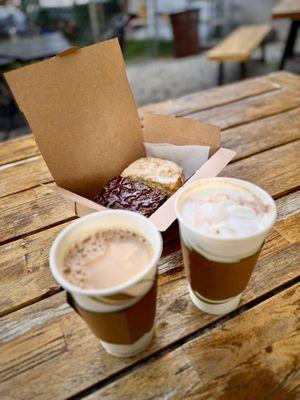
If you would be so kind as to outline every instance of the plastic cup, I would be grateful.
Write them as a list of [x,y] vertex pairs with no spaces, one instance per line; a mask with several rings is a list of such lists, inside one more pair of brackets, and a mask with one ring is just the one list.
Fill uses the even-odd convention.
[[[179,225],[185,269],[188,280],[190,296],[192,301],[199,309],[212,314],[224,314],[233,310],[239,305],[242,294],[248,283],[254,268],[265,239],[276,219],[276,205],[271,196],[261,188],[247,181],[238,179],[217,177],[200,180],[179,191],[175,204],[175,209]],[[211,185],[215,188],[231,185],[236,190],[248,189],[266,204],[269,205],[271,217],[265,227],[254,234],[233,239],[229,238],[214,237],[203,233],[189,223],[182,215],[181,209],[185,201],[202,190],[206,189]]]

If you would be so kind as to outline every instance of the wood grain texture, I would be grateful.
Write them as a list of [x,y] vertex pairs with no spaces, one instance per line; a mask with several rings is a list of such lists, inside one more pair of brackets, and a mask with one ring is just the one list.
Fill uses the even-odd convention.
[[280,233],[283,237],[287,239],[289,242],[294,243],[298,241],[300,236],[300,213],[299,213],[288,219],[290,220],[289,221],[285,220],[283,220],[277,223],[276,227],[276,231]]
[[39,151],[35,142],[32,133],[23,137],[7,141],[0,143],[0,165],[4,165],[8,163],[15,162],[27,158],[37,155]]
[[[150,347],[142,354],[132,359],[118,359],[107,355],[82,321],[65,302],[64,293],[59,293],[1,318],[0,336],[1,350],[2,354],[14,354],[9,357],[14,360],[10,373],[10,379],[0,382],[0,397],[10,389],[10,399],[24,399],[31,398],[40,399],[65,398],[85,389],[134,364],[138,361],[162,350],[166,347],[204,327],[219,318],[201,312],[193,306],[189,298],[186,280],[182,265],[181,252],[173,255],[174,263],[169,255],[167,263],[163,267],[164,273],[159,276],[158,305],[155,329],[156,335]],[[254,299],[295,278],[298,273],[296,266],[300,263],[299,243],[290,244],[274,230],[269,236],[258,264],[248,287],[243,297],[243,305]],[[60,353],[47,354],[41,360],[39,354],[35,355],[34,350],[38,345],[40,336],[52,338],[56,337],[58,324],[64,335],[65,348],[61,347],[61,338],[59,342]],[[31,367],[26,371],[17,369],[17,354],[26,354],[33,348]],[[24,387],[20,384],[24,381],[28,382]],[[45,342],[46,349],[51,345]],[[55,378],[49,381],[48,376]]]
[[[170,399],[199,399],[238,400],[259,399],[296,400],[300,394],[300,372],[299,367],[300,359],[299,312],[299,298],[300,290],[299,285],[291,288],[237,317],[226,322],[203,335],[151,363],[140,368],[86,397],[86,400],[105,399],[113,400],[121,398],[127,400],[134,398],[140,400],[165,398]],[[156,388],[156,382],[159,382],[159,388]],[[191,375],[186,377],[186,371]]]
[[170,114],[180,116],[184,116],[200,110],[208,109],[237,101],[243,99],[279,89],[282,86],[278,83],[265,79],[265,77],[249,79],[233,83],[220,87],[215,87],[204,91],[198,92],[177,98],[157,103],[144,106],[138,109],[141,118],[145,112],[149,112],[161,114]]
[[9,196],[0,199],[0,242],[11,240],[19,236],[31,233],[35,231],[60,222],[70,218],[75,217],[74,211],[65,200],[46,187],[38,187]]
[[282,0],[277,4],[276,4],[274,8],[272,10],[272,17],[275,19],[289,18],[292,19],[300,19],[300,1],[298,0]]
[[49,182],[53,180],[51,175],[44,161],[41,156],[36,156],[23,160],[19,161],[0,167],[0,197],[6,196],[15,193],[37,186],[42,182],[44,183]]
[[284,196],[276,200],[276,204],[278,213],[277,221],[281,221],[284,220],[300,211],[300,191],[298,191],[285,196]]
[[274,147],[293,141],[300,138],[300,132],[299,128],[300,124],[300,107],[277,115],[268,117],[229,129],[222,132],[221,141],[222,146],[233,150],[237,152],[236,160],[241,159],[268,149]]
[[[11,240],[17,236],[31,233],[74,216],[74,212],[65,200],[48,189],[44,187],[38,187],[5,197],[0,200],[0,242]],[[247,179],[263,187],[270,192],[272,196],[278,197],[299,187],[299,150],[300,142],[296,141],[264,152],[239,161],[235,163],[231,164],[223,170],[221,175]]]
[[276,91],[249,98],[219,107],[216,107],[212,109],[191,114],[188,118],[191,118],[218,125],[223,129],[225,129],[263,118],[283,112],[300,106],[300,90],[281,89]]
[[250,57],[253,51],[260,45],[263,40],[271,30],[271,26],[266,24],[261,25],[245,25],[241,26],[236,29],[228,36],[218,44],[211,50],[207,52],[207,56],[210,60],[219,61],[231,61],[242,62],[247,61]]
[[23,238],[0,247],[0,316],[9,313],[15,309],[23,307],[28,304],[53,294],[59,291],[60,287],[53,279],[49,269],[49,251],[52,243],[57,235],[67,224],[63,224],[56,227]]
[[[53,294],[61,290],[53,279],[48,266],[48,260],[50,247],[55,237],[69,223],[66,223],[25,237],[7,244],[0,246],[0,316],[7,314],[26,305]],[[294,229],[294,220],[300,218],[296,215],[299,211],[300,191],[281,198],[277,202],[280,221],[284,220],[284,224],[285,230]],[[159,268],[160,273],[165,273],[172,269],[182,268],[182,258],[178,241],[173,241],[169,250],[165,252],[165,256],[160,259]],[[274,238],[271,243],[274,249],[283,248],[287,245],[288,239],[284,240],[278,233]],[[300,233],[297,239],[300,240]]]
[[200,390],[196,389],[191,395],[203,400],[213,395],[220,399],[239,399],[258,398],[287,399],[296,400],[300,394],[300,338],[299,334],[300,324],[299,314],[300,298],[300,285],[295,285],[289,289],[226,323],[219,328],[185,345],[184,350],[198,373],[203,385]]
[[[222,132],[222,146],[229,148],[237,152],[236,160],[240,159],[300,138],[300,133],[299,129],[300,121],[300,107],[283,113],[239,126],[234,128],[228,129]],[[20,161],[0,167],[0,197],[16,193],[23,190],[29,189],[38,185],[42,182],[48,182],[52,181],[51,175],[41,156],[38,156]]]
[[287,144],[252,156],[229,165],[222,171],[221,175],[224,176],[245,179],[254,183],[268,191],[272,196],[276,198],[296,189],[300,187],[300,164],[299,160],[300,140]]
[[281,87],[290,89],[294,90],[295,89],[300,89],[300,76],[289,72],[287,71],[278,71],[267,75],[263,77],[267,82],[271,82],[271,83],[279,85]]
[[[211,349],[217,348],[212,344],[216,332],[235,332],[226,343],[224,356],[220,360],[233,360],[230,374],[222,376],[218,375],[218,366],[213,367],[214,354],[210,357],[204,357],[213,372],[211,381],[202,379],[197,359],[189,357],[187,347],[178,347],[192,335],[199,337],[190,344],[200,343],[190,351],[196,357],[204,351],[201,340],[205,331],[211,329],[210,323],[216,322],[219,317],[202,313],[193,306],[189,298],[178,241],[171,242],[160,263],[157,318],[155,327],[156,337],[147,351],[132,359],[117,359],[106,354],[78,316],[65,302],[65,294],[52,279],[48,267],[48,252],[53,238],[74,215],[72,209],[58,196],[45,187],[33,187],[27,191],[26,185],[34,186],[47,170],[36,168],[41,159],[37,158],[1,170],[7,174],[3,190],[14,193],[0,199],[0,239],[7,243],[0,246],[0,311],[3,315],[0,322],[0,399],[63,399],[85,390],[94,385],[101,387],[105,380],[128,369],[130,373],[91,395],[90,398],[137,398],[137,388],[141,386],[143,398],[201,398],[202,392],[212,398],[216,385],[221,399],[233,399],[249,366],[252,372],[261,363],[263,368],[271,359],[247,351],[247,337],[243,328],[231,330],[230,320],[220,330],[217,324],[211,335]],[[226,129],[223,133],[223,144],[239,148],[242,159],[227,167],[225,174],[251,180],[267,189],[277,199],[278,221],[268,237],[257,266],[242,299],[241,313],[255,300],[264,302],[243,316],[271,302],[274,289],[292,284],[299,277],[300,247],[298,228],[300,191],[295,191],[299,185],[299,136],[296,127],[299,123],[295,99],[299,82],[293,74],[275,73],[268,76],[243,82],[220,92],[207,91],[193,95],[190,103],[174,104],[183,114],[200,105],[215,111],[224,108]],[[293,296],[276,302],[277,308],[267,310],[276,320],[274,324],[278,336],[282,330],[283,340],[274,336],[275,347],[272,368],[278,368],[279,386],[268,371],[262,381],[270,380],[269,386],[275,388],[272,399],[297,398],[297,374],[290,367],[292,350],[297,350],[293,334],[289,335],[288,326],[292,326],[293,307]],[[0,153],[10,162],[23,160],[20,148],[30,149],[29,136],[18,150],[16,143],[0,144]],[[241,340],[244,363],[234,356],[239,351],[230,350],[238,347]],[[239,117],[230,116],[229,108],[232,104],[237,106],[234,112],[239,113]],[[168,349],[168,345],[178,349],[160,358]],[[232,127],[232,122],[243,121],[239,128]],[[272,331],[271,321],[266,319],[266,329]],[[24,159],[38,155],[24,152]],[[249,323],[250,342],[255,345]],[[133,368],[145,360],[145,367]],[[245,400],[249,398],[248,380]],[[261,296],[272,297],[266,303]],[[264,327],[258,315],[258,327]],[[251,323],[255,330],[256,316]],[[245,321],[236,325],[248,326]],[[285,303],[290,307],[285,314]],[[10,157],[7,147],[13,152]],[[225,354],[229,348],[229,358]]]
[[151,364],[141,368],[132,373],[113,384],[109,385],[102,390],[97,391],[83,398],[86,400],[107,400],[116,399],[129,400],[176,399],[181,400],[189,397],[190,393],[201,387],[201,381],[191,362],[185,354],[183,349],[179,348],[170,354],[165,355],[160,359]]

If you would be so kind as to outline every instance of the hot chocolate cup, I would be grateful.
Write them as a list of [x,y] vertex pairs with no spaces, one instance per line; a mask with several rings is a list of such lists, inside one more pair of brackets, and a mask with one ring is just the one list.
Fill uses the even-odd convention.
[[[216,177],[212,178],[202,179],[179,191],[175,204],[175,210],[179,223],[180,233],[185,269],[188,281],[190,296],[194,304],[202,310],[208,313],[221,315],[234,310],[239,304],[242,294],[248,283],[258,258],[265,239],[276,219],[276,205],[271,196],[261,188],[247,181],[237,179]],[[207,235],[188,222],[182,215],[182,206],[189,197],[212,184],[219,184],[221,188],[224,183],[240,186],[249,190],[269,206],[271,215],[263,229],[254,234],[233,238],[223,238]]]
[[[130,211],[116,210],[106,210],[87,215],[77,220],[64,229],[56,238],[50,250],[50,269],[55,279],[67,292],[67,301],[84,320],[94,334],[99,340],[107,352],[119,357],[131,357],[144,350],[152,340],[156,306],[156,294],[157,266],[162,250],[162,237],[151,221],[143,216]],[[65,279],[61,272],[66,255],[75,244],[81,242],[89,236],[106,229],[127,229],[142,235],[152,246],[153,252],[150,262],[142,272],[124,283],[116,286],[104,289],[84,289],[76,286]]]

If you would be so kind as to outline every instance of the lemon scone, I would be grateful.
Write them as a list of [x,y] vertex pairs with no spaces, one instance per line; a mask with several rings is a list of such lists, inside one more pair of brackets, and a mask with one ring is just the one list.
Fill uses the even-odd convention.
[[154,189],[159,190],[170,196],[178,190],[184,184],[184,173],[182,168],[174,162],[172,161],[151,157],[145,157],[137,160],[128,166],[121,174],[122,177],[126,177],[136,181],[139,181]]

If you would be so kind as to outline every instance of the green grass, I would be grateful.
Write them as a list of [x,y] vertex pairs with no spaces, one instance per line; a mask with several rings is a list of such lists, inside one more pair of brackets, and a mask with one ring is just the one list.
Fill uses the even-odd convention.
[[150,57],[154,55],[165,57],[172,55],[172,41],[166,41],[162,40],[158,41],[157,46],[157,54],[155,54],[156,50],[156,43],[152,40],[127,40],[125,46],[124,56],[126,60],[132,60],[136,58],[141,58]]

